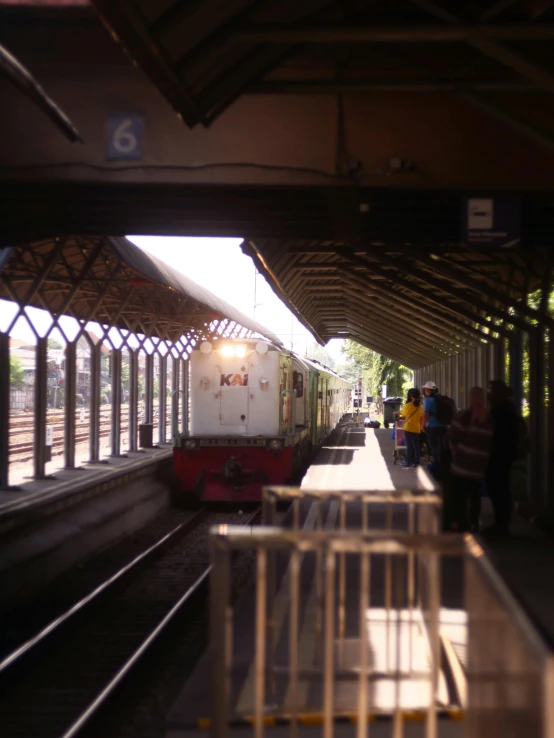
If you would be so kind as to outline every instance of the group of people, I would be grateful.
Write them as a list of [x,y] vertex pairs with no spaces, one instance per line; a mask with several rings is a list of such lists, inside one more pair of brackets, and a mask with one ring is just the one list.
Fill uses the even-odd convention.
[[510,490],[510,468],[522,452],[524,426],[511,399],[511,389],[501,380],[490,382],[488,396],[482,387],[472,387],[469,396],[469,407],[449,417],[445,402],[453,402],[439,395],[435,382],[427,381],[423,387],[423,396],[418,388],[410,389],[407,401],[401,411],[406,441],[406,470],[415,469],[420,465],[423,437],[429,450],[434,472],[440,477],[444,492],[445,528],[454,531],[463,530],[478,531],[482,496],[484,490],[491,499],[495,518],[494,532],[508,534],[512,509]]

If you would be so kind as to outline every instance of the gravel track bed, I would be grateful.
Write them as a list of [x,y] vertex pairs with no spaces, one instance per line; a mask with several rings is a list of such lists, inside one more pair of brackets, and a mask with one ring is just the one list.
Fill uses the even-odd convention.
[[[187,615],[186,630],[177,623],[169,628],[158,648],[143,663],[141,667],[125,686],[110,713],[109,718],[94,722],[83,732],[83,738],[94,738],[99,735],[105,738],[163,738],[166,730],[166,716],[195,667],[208,642],[208,599],[201,596],[191,612]],[[244,587],[248,585],[254,572],[255,552],[245,551],[236,556],[232,565],[232,600],[236,601]],[[277,525],[283,522],[285,513],[277,515]]]
[[[209,513],[195,528],[166,549],[164,553],[139,572],[114,597],[108,596],[102,604],[61,629],[59,637],[54,635],[42,646],[39,654],[30,656],[32,668],[26,662],[17,673],[7,672],[0,696],[0,722],[3,738],[39,736],[43,738],[58,738],[105,685],[125,660],[140,644],[178,599],[196,580],[209,563],[208,529],[213,523],[241,523],[246,516],[227,512]],[[25,627],[19,629],[18,636],[27,628],[31,634],[101,582],[108,576],[193,513],[171,510],[142,531],[112,548],[78,573],[64,577],[43,601],[49,615],[42,611],[39,603],[33,603],[34,616],[27,617]],[[198,618],[189,614],[179,628],[185,646],[169,641],[171,656],[176,650],[188,663],[199,643],[203,644],[206,625],[205,597],[199,597],[202,607],[194,607],[199,613]],[[153,684],[155,702],[160,703],[159,683],[149,669],[138,667],[137,680],[144,673],[145,686]],[[152,657],[155,661],[164,648],[152,648]],[[108,735],[95,729],[90,735]],[[13,615],[11,635],[15,636]],[[146,704],[140,700],[141,712]],[[51,598],[55,588],[58,596]]]
[[33,598],[30,603],[0,617],[0,660],[22,643],[33,636],[51,621],[65,612],[76,602],[88,594],[179,525],[191,519],[195,513],[187,510],[170,509],[164,512],[138,531],[125,537],[115,544],[57,578],[43,593]]

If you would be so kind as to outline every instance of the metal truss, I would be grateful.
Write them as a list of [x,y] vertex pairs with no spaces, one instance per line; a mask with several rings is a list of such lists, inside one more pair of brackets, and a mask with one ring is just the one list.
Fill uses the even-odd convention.
[[[64,237],[8,248],[0,252],[0,298],[14,302],[17,308],[0,334],[0,424],[8,430],[10,415],[10,333],[19,321],[25,321],[36,340],[33,437],[34,479],[44,479],[49,456],[47,445],[48,391],[48,339],[59,335],[65,344],[64,399],[64,468],[76,469],[76,447],[77,345],[85,339],[90,353],[90,391],[88,399],[89,431],[89,463],[101,462],[100,430],[102,356],[109,356],[110,393],[110,456],[122,456],[122,422],[128,422],[128,451],[137,451],[139,421],[154,425],[155,378],[158,384],[158,443],[166,443],[188,429],[188,358],[194,347],[203,340],[269,335],[250,320],[248,327],[237,321],[241,314],[221,301],[216,304],[228,308],[229,316],[198,299],[204,292],[212,303],[217,299],[194,284],[194,295],[154,280],[151,274],[144,274],[122,257],[122,253],[148,258],[127,240],[122,251],[120,239]],[[7,488],[10,457],[9,434],[5,431],[0,437],[0,488]],[[122,366],[128,362],[128,418],[121,418]],[[144,397],[139,399],[139,360],[143,363]],[[30,308],[45,310],[39,322]],[[175,280],[179,276],[169,270],[167,274]],[[141,418],[138,401],[143,400]],[[171,409],[167,407],[170,395]]]

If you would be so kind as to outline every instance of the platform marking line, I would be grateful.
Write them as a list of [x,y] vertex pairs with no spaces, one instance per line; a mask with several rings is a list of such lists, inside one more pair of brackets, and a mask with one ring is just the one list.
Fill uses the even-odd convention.
[[[287,715],[273,716],[269,715],[265,716],[263,722],[265,727],[288,726],[294,718],[301,726],[322,726],[324,721],[324,715],[320,712],[309,712],[299,714],[295,717]],[[411,723],[419,723],[425,721],[428,713],[424,710],[400,710],[399,712],[404,722]],[[438,708],[437,713],[437,718],[444,720],[460,721],[464,720],[466,715],[465,711],[457,709],[449,709],[445,710]],[[383,722],[390,722],[395,719],[392,713],[368,712],[365,717],[369,723]],[[255,723],[255,716],[248,715],[243,717],[229,720],[229,728],[252,727]],[[342,713],[333,715],[333,723],[338,724],[348,723],[357,724],[359,717],[358,713]],[[210,729],[212,724],[211,718],[199,718],[196,723],[184,724],[184,728],[192,730],[196,728],[204,730]]]

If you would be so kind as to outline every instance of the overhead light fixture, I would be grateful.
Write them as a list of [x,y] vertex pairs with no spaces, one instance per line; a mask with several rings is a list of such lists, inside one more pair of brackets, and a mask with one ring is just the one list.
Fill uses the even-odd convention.
[[237,347],[236,345],[235,353],[238,358],[244,358],[246,355],[246,346],[242,345],[238,345]]
[[222,346],[221,351],[222,355],[227,358],[233,357],[235,354],[235,350],[234,346],[227,344]]

